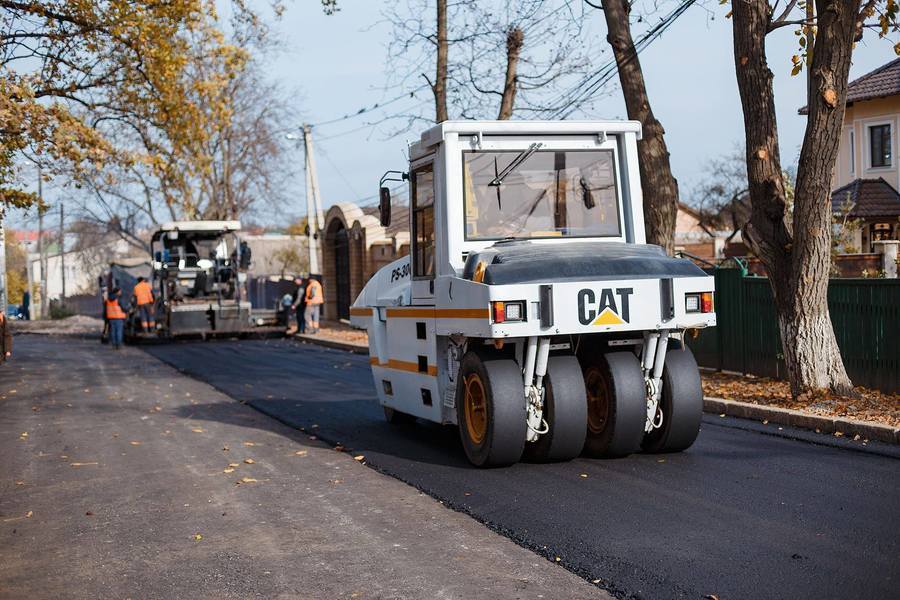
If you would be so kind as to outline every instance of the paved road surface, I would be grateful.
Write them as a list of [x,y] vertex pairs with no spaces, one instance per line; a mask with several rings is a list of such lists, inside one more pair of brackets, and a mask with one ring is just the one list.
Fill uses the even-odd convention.
[[19,335],[14,359],[0,369],[0,594],[0,599],[115,598],[173,598],[462,599],[610,598],[605,592],[400,482],[362,466],[346,453],[339,453],[130,347],[118,354],[94,341]]
[[719,425],[716,417],[706,417],[698,442],[686,454],[659,456],[639,455],[612,461],[581,459],[569,463],[548,465],[521,464],[502,470],[476,470],[467,465],[455,429],[423,423],[397,428],[386,424],[375,400],[367,357],[283,340],[210,343],[186,343],[149,347],[147,351],[278,419],[366,455],[370,465],[411,484],[532,549],[555,558],[571,570],[618,594],[642,598],[696,598],[715,594],[719,599],[776,598],[895,598],[900,581],[900,459],[820,445]]

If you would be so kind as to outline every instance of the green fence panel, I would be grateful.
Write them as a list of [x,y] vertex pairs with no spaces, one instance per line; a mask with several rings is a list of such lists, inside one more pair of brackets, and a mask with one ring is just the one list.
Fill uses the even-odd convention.
[[[739,269],[720,269],[715,271],[717,328],[702,331],[698,338],[689,342],[701,366],[784,379],[786,374],[772,293],[767,278],[742,275]],[[837,341],[848,373],[855,384],[890,392],[900,390],[900,279],[831,279],[828,292],[829,310]]]

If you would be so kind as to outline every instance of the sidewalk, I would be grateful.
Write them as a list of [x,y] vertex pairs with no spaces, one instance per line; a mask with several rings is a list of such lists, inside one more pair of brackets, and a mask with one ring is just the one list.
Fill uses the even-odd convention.
[[94,340],[19,335],[14,360],[0,369],[0,521],[0,598],[110,597],[285,598],[609,598],[603,591],[396,480],[362,466],[364,460],[322,445],[318,440],[283,425],[131,347],[116,354]]

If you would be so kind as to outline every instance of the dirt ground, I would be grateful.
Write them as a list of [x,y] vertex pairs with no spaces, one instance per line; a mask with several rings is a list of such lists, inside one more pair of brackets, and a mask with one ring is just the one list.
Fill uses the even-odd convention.
[[832,417],[841,417],[881,423],[895,427],[900,426],[900,394],[888,394],[862,387],[856,387],[859,397],[851,398],[832,395],[827,393],[806,395],[793,399],[787,382],[747,375],[706,372],[702,373],[704,395],[712,397],[747,402],[755,404],[800,410],[814,414]]
[[68,318],[55,320],[33,320],[29,321],[19,320],[10,320],[10,324],[13,334],[24,333],[55,335],[100,335],[104,322],[99,318],[77,315]]

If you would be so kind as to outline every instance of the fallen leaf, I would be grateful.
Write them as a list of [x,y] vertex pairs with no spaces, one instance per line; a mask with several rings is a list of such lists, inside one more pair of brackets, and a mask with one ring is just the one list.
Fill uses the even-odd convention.
[[199,433],[204,433],[205,431],[204,429],[200,428],[192,428],[192,432]]
[[296,451],[294,454],[298,456],[305,456],[309,453],[308,452],[307,450],[298,450],[300,451]]
[[555,561],[558,562],[562,561],[561,560],[561,557],[557,556],[556,558],[555,556]]
[[720,415],[719,413],[719,417],[725,418],[724,417],[726,416],[725,413],[721,413]]
[[245,483],[256,483],[257,479],[249,477],[243,477],[240,481],[240,482]]
[[582,478],[588,478],[588,474],[584,473],[581,473],[580,476]]
[[202,540],[202,535],[198,533],[196,535],[195,533],[192,537],[194,541],[198,541]]
[[844,435],[843,432],[837,431],[834,434],[835,437],[841,437]]
[[140,446],[141,444],[141,442],[139,441],[129,441],[130,445],[135,446]]
[[308,436],[308,439],[312,441],[313,441],[317,440],[317,436]]
[[658,463],[665,463],[666,461],[666,459],[662,458],[657,460]]
[[242,443],[244,446],[251,447],[256,446],[256,444],[254,442],[246,441]]
[[228,451],[231,449],[227,446],[224,446],[222,450],[227,452]]
[[365,457],[363,456],[365,455],[359,455],[352,457],[357,461],[363,461]]
[[69,466],[76,467],[96,465],[100,464],[97,462],[74,462],[69,464],[71,465]]
[[88,511],[84,514],[87,516],[92,516],[95,514],[91,511]]
[[15,481],[16,485],[19,486],[25,485],[25,482],[23,481]]
[[24,439],[28,437],[28,432],[22,432],[20,435],[20,439]]
[[235,469],[230,467],[224,469],[223,472],[227,474],[230,473],[234,472]]
[[28,518],[34,517],[33,516],[33,511],[29,510],[26,514],[25,516]]
[[234,468],[239,466],[239,463],[229,463],[228,467]]
[[253,464],[255,463],[254,459],[250,458],[246,458],[243,462],[246,464]]

